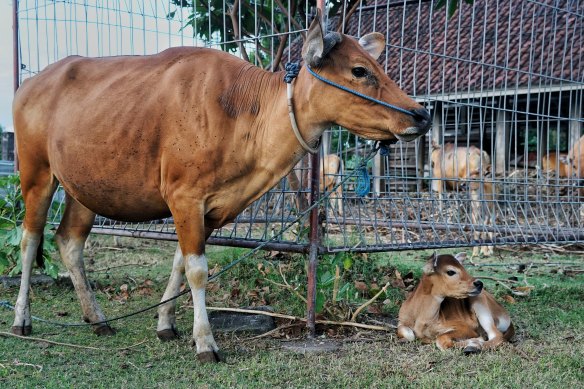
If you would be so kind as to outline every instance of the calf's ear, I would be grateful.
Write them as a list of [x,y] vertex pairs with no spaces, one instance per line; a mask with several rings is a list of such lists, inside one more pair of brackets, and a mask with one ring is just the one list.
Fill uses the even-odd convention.
[[422,269],[424,274],[429,275],[435,273],[438,263],[438,256],[437,252],[433,252],[435,253],[429,258],[427,262]]
[[433,274],[435,273],[433,264],[430,260],[429,262],[425,264],[425,265],[422,269],[424,274],[429,275]]
[[463,262],[467,259],[467,255],[466,252],[462,252],[455,255],[455,259],[458,260],[459,263],[463,264]]

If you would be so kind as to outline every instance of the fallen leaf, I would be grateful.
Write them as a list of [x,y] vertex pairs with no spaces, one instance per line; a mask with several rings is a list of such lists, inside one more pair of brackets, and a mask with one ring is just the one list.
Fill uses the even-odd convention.
[[381,314],[381,311],[377,305],[372,304],[367,307],[367,312],[373,314]]
[[368,291],[369,288],[368,287],[366,283],[362,281],[355,281],[354,284],[354,286],[358,291],[363,292]]

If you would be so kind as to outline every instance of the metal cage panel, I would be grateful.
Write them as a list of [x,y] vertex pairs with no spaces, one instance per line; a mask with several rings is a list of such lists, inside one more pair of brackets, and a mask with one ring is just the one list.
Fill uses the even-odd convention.
[[[360,161],[374,145],[338,128],[331,128],[323,137],[321,152],[324,162],[328,155],[340,156],[344,169],[325,172],[321,192],[332,192],[321,208],[322,231],[321,252],[352,251],[378,251],[417,248],[584,241],[582,220],[584,187],[581,180],[578,141],[583,134],[584,49],[584,2],[580,0],[502,1],[475,0],[473,5],[460,1],[459,8],[452,16],[435,1],[378,0],[368,1],[328,1],[327,28],[358,37],[375,30],[386,35],[387,47],[379,62],[399,86],[427,106],[433,116],[432,132],[416,142],[395,144],[387,156],[378,155],[363,169],[358,169]],[[75,54],[93,56],[151,54],[176,45],[201,45],[229,51],[269,70],[280,69],[285,62],[299,59],[303,30],[314,13],[312,1],[288,2],[284,8],[278,0],[256,2],[216,0],[195,1],[117,0],[69,1],[19,0],[18,5],[21,81],[58,59]],[[288,177],[243,212],[234,222],[216,231],[209,242],[250,247],[271,238],[296,218],[304,198],[309,197],[309,163],[303,160],[294,171],[299,183],[293,190]],[[98,217],[94,230],[98,232],[176,240],[172,219],[129,225]],[[302,222],[271,243],[269,247],[300,252],[307,250],[307,238]],[[62,207],[56,204],[51,220],[56,223]],[[568,151],[575,157],[566,165]]]

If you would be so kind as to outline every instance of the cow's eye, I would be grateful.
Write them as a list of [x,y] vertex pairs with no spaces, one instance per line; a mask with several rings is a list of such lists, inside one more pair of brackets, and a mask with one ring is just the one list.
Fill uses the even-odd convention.
[[446,275],[453,276],[457,273],[456,272],[452,270],[448,270],[446,273],[448,274]]
[[368,73],[367,69],[363,67],[359,66],[357,67],[352,68],[352,73],[354,77],[360,78],[365,77]]

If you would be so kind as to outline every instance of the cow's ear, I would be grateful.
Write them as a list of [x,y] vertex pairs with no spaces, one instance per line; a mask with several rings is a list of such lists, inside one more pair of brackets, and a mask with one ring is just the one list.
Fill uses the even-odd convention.
[[313,20],[308,30],[305,42],[302,49],[302,57],[306,64],[311,67],[315,67],[319,65],[323,57],[324,47],[324,41],[322,28],[320,23],[321,15],[319,8],[316,16]]
[[359,43],[365,51],[367,51],[375,60],[379,57],[385,48],[385,37],[380,33],[376,32],[372,32],[363,36],[359,39]]
[[466,252],[462,252],[455,255],[455,259],[458,260],[459,263],[463,264],[466,259],[467,259],[467,255]]

